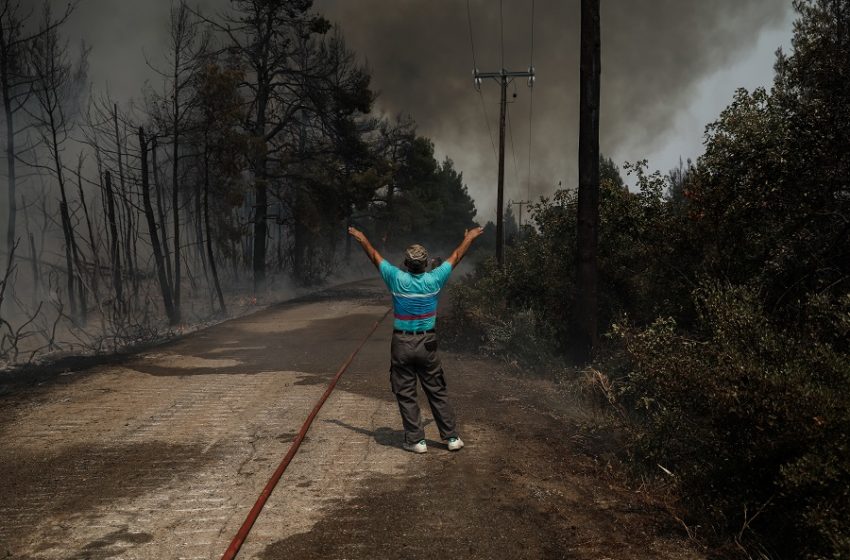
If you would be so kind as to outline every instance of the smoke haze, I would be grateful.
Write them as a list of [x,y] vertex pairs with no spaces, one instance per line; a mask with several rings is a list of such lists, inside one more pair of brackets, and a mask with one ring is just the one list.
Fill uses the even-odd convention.
[[[472,60],[466,2],[443,0],[316,0],[315,8],[341,27],[350,47],[367,60],[373,75],[373,87],[381,92],[376,109],[390,115],[407,112],[417,121],[420,133],[433,139],[438,155],[452,157],[471,190],[482,220],[494,216],[497,163],[493,143],[498,147],[498,84],[484,81],[481,91],[485,109],[471,81]],[[601,151],[614,157],[643,157],[669,140],[673,121],[696,94],[702,78],[732,63],[756,43],[761,31],[773,29],[785,22],[792,4],[787,0],[609,0],[602,3],[602,84]],[[533,95],[533,123],[531,185],[527,183],[528,172],[530,92],[523,78],[509,88],[509,128],[506,145],[506,198],[516,199],[550,193],[561,180],[565,186],[575,185],[578,117],[579,1],[536,0],[533,61],[538,76]],[[143,53],[154,63],[160,62],[167,43],[169,3],[122,0],[85,0],[66,28],[73,40],[83,38],[92,46],[90,72],[95,89],[107,87],[118,100],[138,99],[146,78],[155,88],[158,80],[145,63]],[[526,70],[531,61],[531,1],[503,0],[504,64],[507,69]],[[501,65],[499,1],[471,0],[470,9],[477,67],[483,71],[497,71]],[[228,6],[224,0],[204,0],[199,7],[210,13]],[[65,1],[53,0],[57,12]],[[492,143],[488,131],[485,110],[492,130]]]

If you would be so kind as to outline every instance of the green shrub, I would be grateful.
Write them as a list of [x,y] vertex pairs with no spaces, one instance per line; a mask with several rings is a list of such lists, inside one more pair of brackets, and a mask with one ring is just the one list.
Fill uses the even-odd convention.
[[850,337],[850,297],[829,301],[817,298],[800,304],[800,321],[792,329],[771,323],[754,289],[711,284],[699,290],[696,298],[701,336],[698,340],[680,334],[673,319],[660,319],[645,329],[617,326],[613,332],[625,352],[608,361],[607,373],[616,377],[620,402],[633,412],[631,453],[636,465],[660,465],[673,473],[696,523],[708,524],[721,535],[736,535],[737,544],[752,551],[763,550],[771,557],[844,558],[850,556],[850,357],[835,344]]

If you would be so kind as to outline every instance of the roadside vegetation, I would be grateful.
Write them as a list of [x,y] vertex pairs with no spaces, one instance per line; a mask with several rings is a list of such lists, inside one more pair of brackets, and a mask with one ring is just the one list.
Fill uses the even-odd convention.
[[[791,53],[777,52],[773,88],[737,92],[729,106],[706,129],[704,155],[665,174],[648,172],[646,161],[625,166],[638,189],[627,189],[615,164],[601,161],[599,256],[599,323],[607,333],[590,366],[569,383],[593,380],[597,397],[609,407],[626,444],[621,454],[638,480],[662,479],[678,500],[681,521],[691,536],[718,558],[850,558],[850,238],[850,2],[799,1]],[[571,355],[569,326],[575,307],[576,207],[573,191],[561,191],[531,207],[531,225],[523,227],[510,246],[503,270],[488,260],[453,290],[451,318],[442,329],[455,345],[471,346],[544,371],[565,367]]]

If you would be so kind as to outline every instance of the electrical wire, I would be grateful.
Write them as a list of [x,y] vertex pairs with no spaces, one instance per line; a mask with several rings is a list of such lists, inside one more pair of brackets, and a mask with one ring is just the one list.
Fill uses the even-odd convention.
[[503,20],[503,0],[501,0],[499,5],[500,11],[499,15],[500,17],[500,40],[501,62],[501,68],[503,69],[505,68],[504,59],[504,43]]
[[[498,158],[492,131],[486,109],[486,105],[480,87],[476,87],[485,121],[487,127],[492,149],[494,153],[494,157]],[[468,25],[471,49],[474,71],[477,71],[477,65],[475,53],[470,3],[470,0],[467,0],[467,7]]]
[[498,159],[498,156],[490,124],[489,118],[487,114],[486,107],[483,95],[479,88],[478,92],[481,103],[481,105],[488,131],[488,133],[495,158]]
[[[532,155],[533,121],[533,99],[534,87],[531,87],[529,106],[528,141],[528,153],[527,190],[526,200],[531,200],[530,195]],[[530,56],[530,69],[534,69],[533,57],[534,53],[534,32],[535,10],[535,0],[532,0],[531,9],[531,31],[530,35],[531,39]]]
[[531,13],[531,40],[530,57],[531,65],[533,68],[534,41],[534,29],[535,7],[535,2],[536,1],[532,0]]
[[467,0],[467,10],[468,20],[469,34],[471,47],[473,66],[474,71],[477,70],[477,65],[476,61],[474,43],[473,36],[471,19],[470,0]]

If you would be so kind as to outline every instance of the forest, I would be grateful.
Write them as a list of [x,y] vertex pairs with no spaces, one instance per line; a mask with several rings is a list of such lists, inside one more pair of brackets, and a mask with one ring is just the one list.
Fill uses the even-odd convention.
[[[235,1],[226,13],[204,14],[183,1],[172,4],[167,43],[162,59],[144,59],[157,77],[132,99],[114,99],[106,88],[96,89],[87,76],[88,45],[71,45],[63,36],[63,26],[74,14],[77,2],[56,14],[47,2],[35,9],[16,0],[0,3],[0,79],[4,108],[4,174],[7,179],[5,240],[0,294],[0,362],[21,364],[47,355],[109,351],[183,331],[281,297],[295,288],[322,284],[332,273],[356,277],[346,225],[356,224],[380,240],[382,250],[393,251],[440,219],[440,232],[461,232],[473,224],[476,208],[451,160],[436,161],[432,141],[417,134],[416,123],[407,115],[375,115],[368,66],[346,44],[342,30],[317,13],[308,2]],[[429,239],[438,249],[456,241],[438,233]]]

